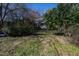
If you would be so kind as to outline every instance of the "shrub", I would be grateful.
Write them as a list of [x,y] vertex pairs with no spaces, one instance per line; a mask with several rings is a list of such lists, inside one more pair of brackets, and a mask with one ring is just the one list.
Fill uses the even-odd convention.
[[68,31],[71,35],[72,40],[70,42],[78,46],[79,44],[79,25],[77,24],[78,25],[71,26]]
[[20,36],[25,35],[34,34],[35,32],[36,31],[34,26],[32,22],[31,24],[29,21],[20,20],[22,21],[17,21],[12,23],[9,27],[9,31],[10,29],[9,35],[14,36]]

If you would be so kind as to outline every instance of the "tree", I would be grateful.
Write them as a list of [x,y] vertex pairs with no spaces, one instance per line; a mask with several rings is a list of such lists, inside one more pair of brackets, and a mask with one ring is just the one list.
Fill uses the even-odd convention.
[[[0,17],[1,17],[0,24],[0,30],[3,26],[4,20],[7,14],[8,6],[10,4],[7,4],[4,6],[3,5],[1,2],[0,11],[1,16]],[[4,9],[2,8],[4,7]]]
[[54,9],[47,10],[49,11],[44,14],[44,18],[46,21],[46,23],[49,29],[57,29],[59,23],[56,21],[58,21],[57,17],[58,19],[58,14],[57,16],[58,11],[55,7]]
[[[0,2],[0,24],[1,24],[2,12],[2,4]],[[1,26],[0,25],[0,27],[1,27]]]
[[10,3],[1,3],[0,8],[0,12],[1,16],[0,17],[1,17],[0,24],[0,30],[3,28],[4,24],[4,22],[8,16],[9,13],[14,11],[16,9],[14,8],[15,9],[11,8],[11,7]]
[[[44,17],[48,26],[49,26],[49,29],[53,28],[53,30],[56,26],[58,28],[58,32],[62,33],[60,32],[64,33],[67,33],[70,26],[72,26],[79,23],[78,19],[79,19],[78,15],[79,17],[79,4],[75,4],[69,3],[71,4],[65,3],[61,4],[58,4],[57,8],[54,8],[50,10],[50,9],[46,12]],[[54,24],[55,24],[55,25],[54,26]]]
[[11,22],[8,24],[8,28],[9,32],[8,33],[13,36],[19,36],[29,34],[34,34],[36,31],[34,20],[35,19],[36,19],[38,14],[34,11],[26,7],[25,8],[25,4],[19,4],[21,5],[17,4],[14,4],[15,6],[16,7],[12,6],[16,9],[14,11],[10,11],[7,15],[9,17],[5,18],[9,21],[7,22]]

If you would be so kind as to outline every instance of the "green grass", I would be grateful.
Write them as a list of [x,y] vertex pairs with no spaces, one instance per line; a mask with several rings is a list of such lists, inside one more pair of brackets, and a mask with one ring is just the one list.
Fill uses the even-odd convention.
[[38,40],[34,39],[35,40],[30,40],[25,42],[21,45],[18,46],[15,51],[15,55],[40,55],[39,52],[39,50],[40,44]]
[[75,56],[79,55],[79,48],[78,47],[74,45],[69,43],[70,44],[63,44],[60,42],[58,42],[60,41],[55,38],[59,36],[54,37],[56,36],[53,35],[40,35],[36,36],[32,36],[20,37],[6,37],[0,38],[0,55],[8,55],[23,56],[59,56],[57,55],[61,56],[65,55],[64,56],[68,55],[71,56],[77,55]]

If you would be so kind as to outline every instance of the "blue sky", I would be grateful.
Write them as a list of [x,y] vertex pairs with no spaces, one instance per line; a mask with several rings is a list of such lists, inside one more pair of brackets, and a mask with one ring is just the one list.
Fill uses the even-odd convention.
[[39,13],[43,13],[49,9],[57,7],[57,4],[55,3],[31,3],[27,4],[28,7],[39,12]]

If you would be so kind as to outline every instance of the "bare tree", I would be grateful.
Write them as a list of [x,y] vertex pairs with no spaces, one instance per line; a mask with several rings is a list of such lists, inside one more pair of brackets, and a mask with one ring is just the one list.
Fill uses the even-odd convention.
[[0,7],[0,31],[1,29],[2,28],[4,24],[4,20],[7,14],[8,14],[9,8],[8,9],[9,3],[5,4],[2,4],[1,2]]

